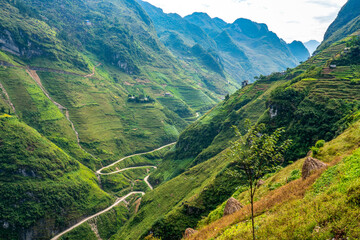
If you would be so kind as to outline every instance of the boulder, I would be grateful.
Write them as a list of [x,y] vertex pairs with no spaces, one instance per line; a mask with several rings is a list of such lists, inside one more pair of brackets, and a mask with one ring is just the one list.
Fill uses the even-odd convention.
[[302,168],[302,176],[303,180],[304,180],[309,177],[312,173],[318,170],[327,166],[328,165],[316,159],[311,157],[307,157]]
[[187,228],[185,231],[184,237],[187,238],[195,234],[197,231],[191,228]]
[[223,216],[226,216],[234,213],[238,211],[243,208],[243,204],[242,206],[241,203],[237,200],[235,198],[231,197],[227,202],[225,207]]

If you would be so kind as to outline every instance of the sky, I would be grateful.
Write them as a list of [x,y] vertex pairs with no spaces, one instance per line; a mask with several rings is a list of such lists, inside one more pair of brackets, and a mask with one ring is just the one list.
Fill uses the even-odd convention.
[[268,25],[269,29],[288,42],[295,40],[299,40],[304,42],[312,40],[322,41],[325,31],[337,15],[342,6],[348,1],[346,0],[144,0],[154,5],[161,8],[167,13],[177,13],[182,16],[188,15],[194,12],[206,12],[212,17],[218,17],[229,23],[233,22],[239,18],[246,18],[259,23],[264,23]]

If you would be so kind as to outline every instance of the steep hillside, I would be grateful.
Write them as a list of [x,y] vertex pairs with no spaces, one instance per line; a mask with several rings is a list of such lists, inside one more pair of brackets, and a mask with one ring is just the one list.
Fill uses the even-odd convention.
[[354,0],[348,0],[346,4],[343,6],[334,22],[330,25],[325,34],[324,39],[325,41],[329,39],[336,31],[344,27],[345,26],[360,15],[360,4],[358,1]]
[[360,13],[360,3],[355,0],[349,0],[343,7],[338,14],[337,18],[335,20],[330,26],[325,34],[324,39],[319,48],[319,49],[323,49],[327,47],[331,44],[353,33],[360,28],[360,21],[359,17]]
[[[240,90],[214,108],[197,122],[191,125],[182,133],[176,146],[176,150],[171,158],[176,159],[196,158],[197,160],[206,159],[218,153],[225,148],[229,140],[234,136],[230,127],[235,124],[241,129],[243,120],[248,117],[254,122],[260,121],[268,123],[271,128],[284,126],[289,132],[288,136],[297,136],[299,142],[294,149],[292,158],[296,158],[306,154],[308,147],[319,139],[330,139],[337,133],[337,128],[341,126],[341,119],[351,112],[351,108],[355,110],[358,99],[359,85],[355,83],[357,78],[358,70],[357,66],[351,66],[350,61],[346,62],[335,69],[329,69],[329,61],[336,58],[342,59],[352,54],[338,55],[343,52],[347,42],[352,42],[350,37],[334,44],[302,64],[298,67],[285,73],[278,73],[262,78],[255,83]],[[269,112],[263,115],[265,111]]]
[[[293,144],[286,156],[285,167],[293,161],[305,156],[311,147],[319,140],[329,141],[338,136],[357,118],[360,101],[360,90],[358,82],[358,65],[354,57],[357,52],[358,43],[351,36],[332,45],[296,68],[283,73],[276,73],[266,77],[262,77],[255,83],[245,87],[226,99],[206,114],[197,122],[189,126],[181,135],[175,149],[168,153],[164,161],[150,178],[151,182],[155,184],[162,183],[147,197],[151,198],[140,210],[145,220],[140,222],[135,216],[113,239],[127,239],[121,232],[131,232],[141,228],[143,236],[150,233],[163,239],[177,239],[181,238],[186,228],[196,226],[202,217],[208,216],[207,220],[199,223],[202,227],[220,216],[219,210],[207,215],[217,205],[235,186],[242,191],[246,190],[244,183],[226,174],[226,168],[231,168],[230,160],[226,158],[222,151],[226,151],[229,142],[234,136],[231,126],[236,124],[242,131],[244,119],[250,118],[253,123],[260,122],[266,123],[270,132],[279,127],[285,127],[285,137],[293,139]],[[222,169],[212,173],[217,177],[209,179],[199,190],[196,185],[187,186],[192,192],[185,197],[179,197],[184,193],[176,192],[169,196],[176,196],[177,207],[169,206],[162,200],[154,202],[163,208],[159,213],[152,212],[148,218],[150,211],[147,206],[164,194],[165,189],[180,189],[179,184],[184,185],[182,178],[198,180],[199,185],[202,180],[195,177],[202,173],[214,170],[213,162],[220,158],[226,166]],[[350,129],[340,137],[341,141],[349,141],[349,148],[344,148],[340,151],[333,150],[326,144],[327,150],[322,152],[336,158],[336,153],[356,148],[358,141],[346,138],[354,131]],[[295,163],[296,168],[290,167],[281,175],[283,179],[296,179],[300,176],[298,169],[302,161]],[[303,189],[296,197],[301,197],[304,192],[314,181],[310,180],[297,185]],[[280,188],[284,183],[273,182],[267,184],[268,190]],[[204,229],[206,237],[199,239],[209,239],[207,232],[219,234],[211,224],[211,230]],[[337,68],[330,69],[329,64],[337,63]],[[351,46],[349,51],[344,53],[345,46]],[[230,222],[225,222],[219,230],[223,229]],[[196,171],[196,176],[191,174],[196,169],[204,169]],[[229,235],[224,235],[225,240]],[[238,239],[238,235],[232,239]]]
[[[360,132],[359,111],[352,118],[349,128],[335,139],[325,144],[314,157],[328,164],[327,168],[315,172],[307,179],[300,179],[304,158],[279,171],[275,174],[264,179],[264,183],[259,189],[255,206],[257,228],[256,233],[259,239],[292,239],[296,238],[307,239],[322,239],[343,238],[355,239],[359,238],[358,221],[354,221],[360,210],[358,200],[359,180],[359,150]],[[199,224],[199,232],[187,239],[252,239],[248,218],[248,195],[246,189],[240,189],[232,195],[247,207],[231,215],[223,217],[225,202],[221,205]]]
[[[183,128],[220,101],[221,97],[235,89],[225,78],[215,58],[199,46],[190,49],[197,57],[197,62],[205,62],[208,68],[199,73],[195,67],[174,57],[159,40],[148,16],[136,2],[127,0],[101,1],[73,1],[1,0],[0,8],[0,114],[10,114],[1,116],[0,153],[1,194],[0,205],[0,239],[47,239],[84,218],[102,211],[126,194],[135,190],[147,191],[152,188],[144,179],[162,159],[161,153],[127,161],[131,168],[140,167],[114,176],[96,176],[94,171],[117,160],[123,156],[151,150],[175,141]],[[124,198],[125,204],[120,204],[99,217],[96,226],[101,237],[108,238],[139,208],[138,194],[133,198]],[[79,228],[66,235],[64,239],[91,239],[94,235],[92,223],[86,223]],[[149,169],[142,164],[151,163]]]
[[[196,56],[195,63],[203,64],[199,72],[197,65],[179,61],[166,49],[158,39],[151,21],[147,15],[135,1],[81,1],[65,2],[28,0],[16,1],[0,1],[1,6],[0,27],[0,47],[2,51],[0,57],[2,68],[0,81],[17,111],[20,118],[92,169],[98,168],[102,159],[106,163],[128,154],[148,150],[175,141],[179,133],[189,122],[194,121],[199,113],[204,113],[218,102],[227,93],[235,90],[235,85],[229,84],[215,56],[198,47],[189,48],[190,53]],[[26,72],[27,67],[32,71]]]
[[[259,24],[246,19],[239,19],[230,25],[218,18],[211,18],[205,13],[195,13],[182,19],[179,15],[173,14],[166,14],[160,9],[144,1],[139,1],[153,21],[158,34],[162,42],[167,46],[178,56],[186,61],[192,58],[185,49],[198,44],[216,58],[223,70],[239,83],[245,80],[252,80],[254,76],[262,74],[268,74],[285,69],[288,67],[294,67],[299,61],[291,52],[287,44],[274,33],[268,30],[266,24]],[[305,51],[300,53],[306,55],[307,51],[304,47]]]
[[113,201],[112,197],[100,189],[95,174],[30,127],[20,121],[14,116],[3,114],[0,117],[0,151],[1,167],[0,176],[1,182],[0,213],[0,221],[1,225],[0,234],[0,239],[39,239],[50,238],[54,232],[58,232],[80,218],[103,209]]

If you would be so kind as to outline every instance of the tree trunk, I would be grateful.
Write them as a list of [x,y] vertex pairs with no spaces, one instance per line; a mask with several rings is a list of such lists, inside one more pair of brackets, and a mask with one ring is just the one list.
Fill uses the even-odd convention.
[[251,212],[252,226],[252,230],[253,240],[257,239],[255,237],[255,233],[254,218],[254,199],[253,188],[252,183],[250,188],[251,192],[250,194],[251,200]]

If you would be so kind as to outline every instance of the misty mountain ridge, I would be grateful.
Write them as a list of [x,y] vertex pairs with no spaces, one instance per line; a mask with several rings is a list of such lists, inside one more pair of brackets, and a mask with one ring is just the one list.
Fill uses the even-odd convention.
[[[219,18],[212,18],[206,13],[196,12],[183,18],[176,14],[165,14],[162,9],[156,7],[147,2],[138,1],[149,15],[153,22],[160,39],[169,49],[175,51],[180,58],[184,57],[174,48],[174,44],[171,43],[172,39],[180,39],[190,47],[196,44],[202,46],[205,50],[216,54],[219,58],[224,68],[224,71],[239,83],[244,80],[252,80],[255,76],[284,70],[289,67],[295,67],[300,61],[309,57],[309,53],[304,47],[295,49],[291,47],[274,33],[269,30],[266,24],[259,24],[248,19],[240,18],[231,23],[227,23]],[[174,35],[179,35],[175,38]]]
[[311,40],[304,43],[305,46],[308,50],[311,56],[314,52],[315,52],[317,48],[320,44],[321,43],[316,40]]

